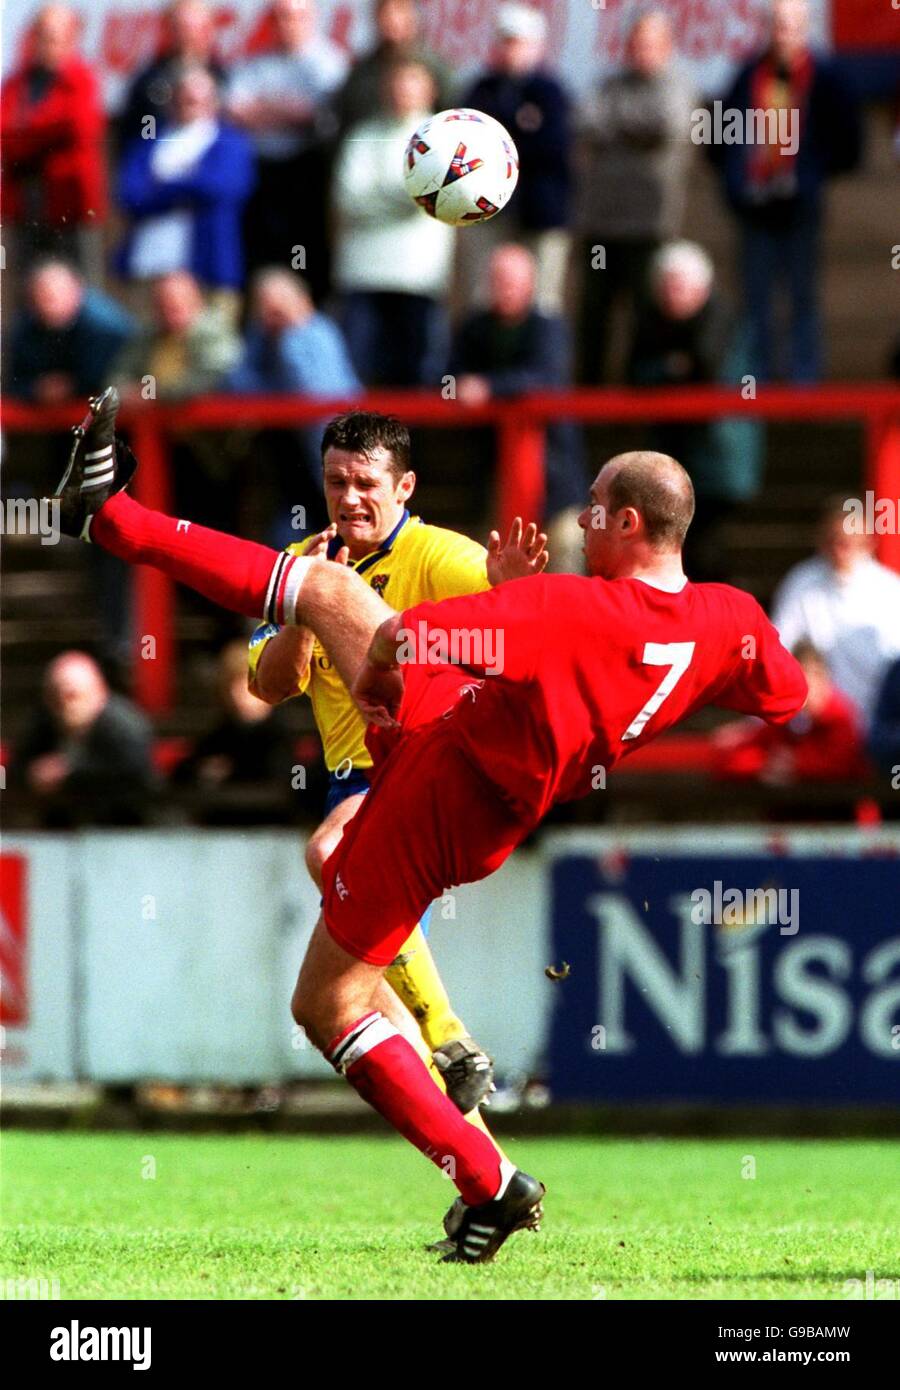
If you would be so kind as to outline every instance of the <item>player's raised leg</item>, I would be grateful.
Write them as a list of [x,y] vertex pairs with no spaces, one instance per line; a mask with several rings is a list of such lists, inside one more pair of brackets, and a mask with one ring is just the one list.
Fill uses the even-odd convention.
[[142,507],[124,491],[137,465],[131,454],[114,435],[119,399],[114,387],[91,400],[89,414],[76,430],[71,458],[55,495],[59,498],[62,531],[96,543],[130,563],[148,563],[221,606],[248,616],[281,623],[301,622],[314,629],[327,649],[336,644],[335,660],[343,680],[350,686],[376,627],[394,611],[352,571],[324,560],[293,556]]

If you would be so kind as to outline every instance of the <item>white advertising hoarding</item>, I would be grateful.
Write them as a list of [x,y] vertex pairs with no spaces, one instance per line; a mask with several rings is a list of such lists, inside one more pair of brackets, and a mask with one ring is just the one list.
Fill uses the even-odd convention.
[[[3,1059],[6,1081],[83,1079],[106,1083],[129,1083],[139,1079],[252,1085],[303,1076],[330,1077],[332,1071],[294,1025],[288,1009],[297,971],[319,911],[319,897],[304,868],[302,839],[289,831],[193,832],[88,832],[68,838],[38,835],[11,837],[4,843],[4,997],[15,1001],[20,1023],[6,1025]],[[543,876],[538,857],[524,853],[488,882],[459,889],[432,909],[432,942],[454,1005],[476,1037],[502,1059],[505,1071],[530,1071],[540,1062],[547,998]]]
[[[673,17],[681,58],[703,93],[714,94],[721,91],[734,67],[761,42],[766,30],[770,0],[661,0]],[[646,0],[540,0],[549,23],[550,60],[574,91],[582,94],[598,76],[621,63],[625,37],[636,14],[647,8]],[[76,0],[75,6],[83,15],[83,51],[102,73],[110,107],[118,105],[127,76],[153,57],[159,41],[160,18],[166,6],[146,0],[97,0],[89,6]],[[424,35],[429,44],[452,65],[462,86],[483,64],[489,47],[499,0],[421,0]],[[369,43],[371,7],[367,0],[316,0],[322,29],[349,51],[359,51]],[[257,31],[266,7],[257,0],[233,0],[227,5],[211,5],[217,17],[221,54],[226,63],[240,56]],[[3,8],[4,71],[16,63],[24,35],[43,0],[19,0]],[[829,0],[812,0],[814,35],[819,46],[827,43],[829,28]]]

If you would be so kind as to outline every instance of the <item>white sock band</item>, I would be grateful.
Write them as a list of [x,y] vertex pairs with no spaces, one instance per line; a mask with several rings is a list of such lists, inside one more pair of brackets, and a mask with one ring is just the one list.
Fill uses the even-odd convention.
[[397,1029],[378,1010],[363,1017],[359,1022],[327,1055],[328,1059],[337,1070],[343,1074],[355,1062],[389,1037],[397,1035]]
[[263,617],[269,623],[296,625],[296,603],[300,589],[313,560],[308,557],[291,555],[285,552],[280,555],[273,568],[266,595]]

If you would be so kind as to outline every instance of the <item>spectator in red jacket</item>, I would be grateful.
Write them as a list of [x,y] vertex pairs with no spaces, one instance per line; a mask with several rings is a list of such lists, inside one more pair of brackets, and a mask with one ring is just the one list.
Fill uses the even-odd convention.
[[855,705],[833,683],[824,657],[811,643],[804,641],[796,645],[793,652],[807,679],[809,693],[805,708],[787,724],[776,727],[749,720],[728,724],[715,737],[717,756],[713,762],[720,776],[733,779],[757,779],[771,785],[796,785],[804,782],[853,780],[865,775],[871,770],[865,754],[860,720]]
[[108,210],[104,161],[105,118],[97,77],[76,50],[79,19],[66,5],[50,4],[40,11],[31,30],[26,61],[9,76],[0,93],[0,112],[4,141],[2,196],[5,223],[14,230],[13,246],[7,248],[19,273],[36,254],[64,255],[78,263],[86,278],[97,284],[102,278],[102,249],[99,230]]

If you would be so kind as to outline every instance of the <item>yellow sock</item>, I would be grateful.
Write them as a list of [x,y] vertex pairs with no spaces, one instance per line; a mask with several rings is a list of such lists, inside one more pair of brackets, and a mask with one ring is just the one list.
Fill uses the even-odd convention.
[[[420,1037],[408,1039],[420,1054],[437,1086],[446,1093],[444,1081],[433,1061],[432,1051],[446,1042],[468,1036],[465,1026],[452,1010],[448,996],[421,927],[417,925],[397,959],[385,972],[387,981],[415,1018],[420,1031]],[[490,1131],[480,1111],[476,1109],[464,1117],[468,1122],[486,1134],[503,1158],[507,1157]]]
[[[446,1095],[446,1086],[442,1076],[434,1063],[431,1051],[420,1032],[418,1037],[404,1034],[416,1050],[427,1067],[434,1082],[442,1092]],[[502,1159],[508,1158],[489,1129],[479,1109],[477,1108],[464,1116],[465,1120],[484,1133],[495,1147]]]
[[421,926],[417,925],[396,960],[385,972],[388,982],[413,1014],[431,1051],[450,1041],[468,1036],[465,1025],[454,1013]]

